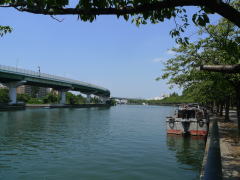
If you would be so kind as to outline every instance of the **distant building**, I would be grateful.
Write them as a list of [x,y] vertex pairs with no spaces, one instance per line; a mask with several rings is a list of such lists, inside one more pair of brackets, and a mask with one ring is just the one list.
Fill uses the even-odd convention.
[[165,97],[162,96],[160,97],[155,97],[151,100],[161,100]]
[[17,89],[17,94],[28,94],[29,96],[33,96],[35,93],[36,97],[43,97],[47,95],[49,92],[50,94],[50,88],[40,87],[33,86],[27,85],[21,85],[23,86],[19,86]]
[[127,104],[128,102],[128,100],[126,99],[115,99],[116,103],[119,104]]
[[163,94],[160,96],[149,99],[150,100],[161,100],[167,97],[169,97],[169,94]]

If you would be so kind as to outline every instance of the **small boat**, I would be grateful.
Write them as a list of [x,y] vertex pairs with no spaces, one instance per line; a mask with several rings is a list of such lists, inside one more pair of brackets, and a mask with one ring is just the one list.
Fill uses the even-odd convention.
[[208,123],[209,125],[208,115],[206,109],[199,106],[195,104],[190,104],[179,107],[176,111],[175,115],[171,117],[166,117],[167,131],[168,134],[173,134],[186,135],[190,134],[191,135],[202,136],[206,136],[208,131]]

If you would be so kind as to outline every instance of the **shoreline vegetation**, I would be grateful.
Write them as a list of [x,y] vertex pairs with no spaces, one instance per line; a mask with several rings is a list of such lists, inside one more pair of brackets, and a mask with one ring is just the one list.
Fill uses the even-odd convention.
[[[30,104],[28,105],[35,104],[33,105],[59,104],[60,100],[60,96],[54,93],[50,93],[43,97],[37,97],[37,94],[27,95],[29,94],[17,94],[17,98],[18,104],[13,106],[21,105]],[[101,104],[101,100],[100,99],[96,97],[92,97],[90,98],[90,102],[87,102],[87,98],[84,97],[80,94],[76,95],[70,92],[67,92],[66,95],[66,105],[74,105],[93,104]],[[10,102],[9,95],[9,90],[6,88],[2,88],[4,89],[0,89],[0,107],[4,107],[9,106],[8,103]],[[106,103],[106,104],[113,105],[116,103],[112,100],[108,100]]]
[[174,105],[191,103],[195,103],[197,101],[192,96],[185,91],[184,91],[182,95],[178,95],[177,93],[173,93],[168,97],[166,97],[160,100],[143,100],[145,99],[134,100],[132,99],[128,100],[128,104],[139,104],[156,105]]

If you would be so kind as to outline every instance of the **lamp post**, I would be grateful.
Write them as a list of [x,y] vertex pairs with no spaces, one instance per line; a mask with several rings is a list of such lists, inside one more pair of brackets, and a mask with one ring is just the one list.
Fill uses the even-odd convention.
[[39,78],[40,76],[40,66],[38,66]]

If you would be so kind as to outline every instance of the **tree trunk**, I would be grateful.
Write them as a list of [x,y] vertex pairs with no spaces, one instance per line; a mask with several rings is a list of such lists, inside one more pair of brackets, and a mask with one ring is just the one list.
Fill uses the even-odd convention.
[[235,85],[236,97],[237,111],[237,115],[238,125],[238,129],[240,133],[240,85],[236,86]]
[[220,116],[223,116],[223,103],[221,101],[220,108]]
[[234,110],[232,109],[234,109],[234,104],[235,96],[231,96],[230,101],[230,109]]
[[214,102],[211,102],[211,112],[214,113]]
[[230,96],[228,96],[226,97],[225,108],[225,122],[229,122],[230,121],[229,117],[229,113],[230,101]]
[[216,109],[218,110],[216,110],[219,115],[220,111],[220,104],[217,103],[216,105]]

